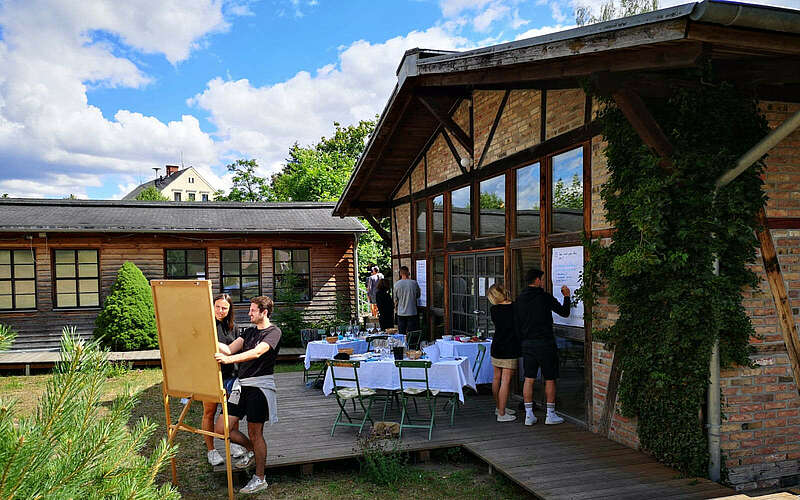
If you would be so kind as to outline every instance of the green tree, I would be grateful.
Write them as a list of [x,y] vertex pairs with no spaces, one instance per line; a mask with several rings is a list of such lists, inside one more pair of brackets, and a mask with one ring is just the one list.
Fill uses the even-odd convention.
[[157,348],[158,344],[157,330],[155,321],[154,308],[150,287],[146,278],[136,265],[130,262],[125,262],[119,269],[116,280],[112,286],[110,295],[105,299],[103,309],[96,318],[94,334],[103,344],[116,351],[125,351]]
[[609,0],[604,4],[600,6],[600,16],[593,15],[590,8],[585,6],[576,8],[574,13],[575,17],[575,21],[578,26],[583,26],[589,24],[593,24],[618,18],[627,17],[656,10],[660,7],[658,0],[619,0],[619,7],[613,0]]
[[503,199],[497,194],[492,192],[480,192],[480,209],[505,209],[505,203]]
[[570,185],[566,185],[561,178],[557,180],[553,188],[553,207],[576,209],[579,210],[583,209],[583,186],[579,177],[575,174],[572,179]]
[[135,198],[136,200],[145,201],[169,201],[169,199],[165,196],[157,189],[153,186],[149,186],[140,192],[139,192]]
[[258,166],[255,159],[246,160],[240,159],[226,166],[226,170],[234,174],[231,191],[226,195],[220,191],[216,191],[215,201],[259,202],[274,201],[270,186],[266,179],[257,175],[256,170]]
[[164,438],[148,458],[139,454],[157,427],[144,417],[128,427],[132,412],[137,404],[137,397],[128,393],[118,396],[108,408],[102,403],[111,366],[105,353],[93,342],[85,343],[77,338],[74,327],[65,329],[62,339],[62,359],[47,383],[45,391],[32,415],[25,417],[16,415],[14,401],[0,399],[0,461],[3,471],[0,481],[0,498],[96,499],[119,498],[158,499],[179,499],[179,493],[170,485],[156,486],[155,481],[157,473],[175,453]]

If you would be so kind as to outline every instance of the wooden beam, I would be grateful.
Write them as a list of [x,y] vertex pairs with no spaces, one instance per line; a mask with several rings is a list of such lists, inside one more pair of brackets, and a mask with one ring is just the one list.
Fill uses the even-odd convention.
[[613,353],[613,359],[609,376],[609,380],[607,386],[605,402],[600,420],[598,424],[598,433],[604,436],[608,436],[616,407],[617,394],[622,372],[619,359],[620,345],[617,345]]
[[465,167],[461,165],[461,158],[458,152],[449,136],[446,129],[441,131],[441,132],[444,139],[456,163],[463,174],[469,174]]
[[451,117],[446,115],[440,111],[428,101],[428,99],[420,95],[416,95],[417,100],[443,125],[448,132],[471,154],[473,150],[473,141],[460,126],[453,121]]
[[382,239],[384,244],[390,248],[391,248],[391,235],[384,229],[383,229],[375,218],[365,210],[361,210],[362,216],[378,234]]
[[500,121],[511,91],[510,90],[506,90],[499,105],[496,115],[482,150],[480,158],[475,165],[475,168],[479,168],[482,166],[486,153],[490,146],[495,133]]
[[800,391],[800,360],[798,354],[800,350],[800,343],[792,312],[773,241],[769,228],[765,210],[763,205],[758,214],[760,229],[756,233],[760,243],[761,253],[765,271],[776,308],[781,332],[788,355],[791,363],[796,390]]
[[699,23],[690,23],[687,30],[686,39],[711,43],[726,48],[734,47],[747,50],[756,50],[775,55],[784,54],[800,55],[800,37],[794,34],[770,32]]
[[639,95],[633,90],[622,87],[611,91],[613,99],[628,121],[642,140],[661,160],[659,164],[661,168],[668,172],[672,170],[671,158],[674,151],[673,147]]

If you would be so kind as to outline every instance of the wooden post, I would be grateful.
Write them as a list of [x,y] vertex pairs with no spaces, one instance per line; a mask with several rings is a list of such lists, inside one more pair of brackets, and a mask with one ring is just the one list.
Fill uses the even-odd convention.
[[600,421],[598,425],[598,433],[605,436],[609,433],[614,413],[615,413],[617,393],[622,372],[619,360],[620,356],[618,355],[621,349],[618,344],[613,353],[613,359],[608,382],[606,394],[606,399]]

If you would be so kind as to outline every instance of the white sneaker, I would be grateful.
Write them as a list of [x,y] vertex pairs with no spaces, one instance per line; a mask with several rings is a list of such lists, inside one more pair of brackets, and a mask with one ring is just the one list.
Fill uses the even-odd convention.
[[[505,414],[512,415],[516,415],[516,411],[512,409],[508,408],[505,408]],[[495,415],[499,415],[499,410],[497,409],[495,409]]]
[[526,413],[525,424],[527,426],[531,426],[535,424],[538,420],[536,416],[534,415],[527,415]]
[[249,494],[264,490],[268,487],[268,483],[263,479],[254,474],[251,479],[247,484],[247,485],[241,488],[239,492],[245,494]]
[[497,415],[496,419],[498,423],[499,422],[508,422],[516,420],[516,416],[511,414],[506,413],[508,414],[502,415]]
[[234,468],[239,469],[243,469],[248,467],[255,461],[254,456],[254,452],[248,451],[247,453],[233,462]]
[[553,412],[552,414],[547,414],[545,422],[546,425],[554,425],[564,423],[565,420]]
[[231,443],[230,446],[231,457],[234,458],[239,458],[245,455],[247,451],[244,447],[235,443]]
[[224,459],[220,453],[215,449],[214,449],[207,452],[207,456],[209,464],[213,466],[217,466],[224,463]]

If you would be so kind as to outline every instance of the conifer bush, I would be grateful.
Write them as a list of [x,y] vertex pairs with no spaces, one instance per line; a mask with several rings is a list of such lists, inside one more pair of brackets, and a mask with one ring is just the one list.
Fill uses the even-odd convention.
[[158,472],[175,453],[164,438],[148,458],[139,454],[157,426],[143,417],[129,429],[127,425],[138,398],[130,394],[121,395],[107,408],[101,403],[110,366],[106,355],[95,342],[82,342],[75,333],[75,328],[65,328],[62,338],[62,361],[57,365],[35,412],[29,417],[16,417],[13,401],[0,400],[0,498],[95,499],[120,498],[155,499],[178,499],[180,494],[169,485],[155,485],[155,478]]
[[103,309],[95,320],[95,336],[104,345],[115,351],[125,351],[151,349],[158,347],[158,341],[153,302],[149,283],[137,266],[131,262],[125,262],[119,269],[116,280],[112,286],[110,295],[105,299]]

